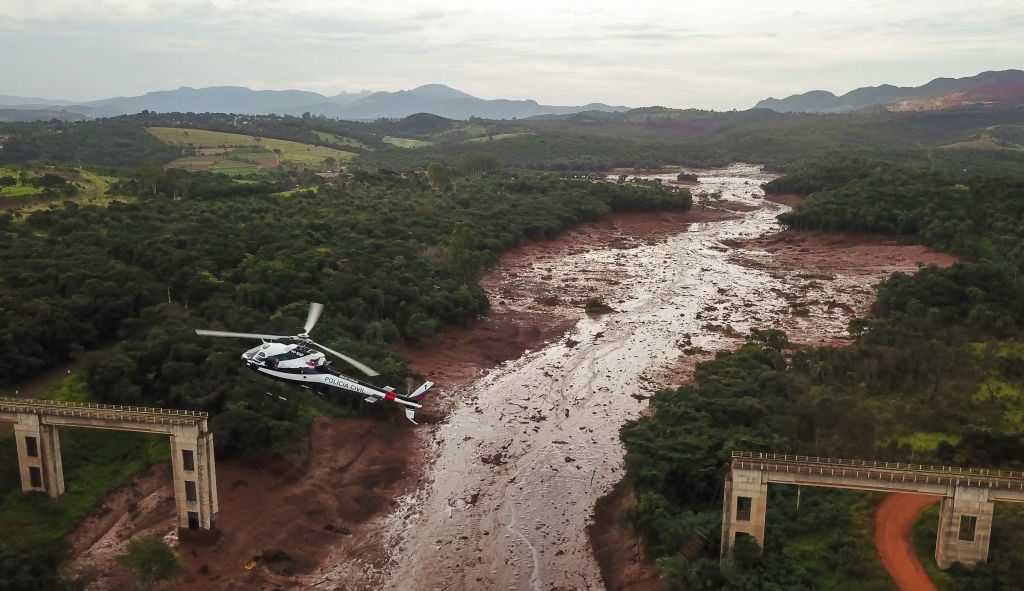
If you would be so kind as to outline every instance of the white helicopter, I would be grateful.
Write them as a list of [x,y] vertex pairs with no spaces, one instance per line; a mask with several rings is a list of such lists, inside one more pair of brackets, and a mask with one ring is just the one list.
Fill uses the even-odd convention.
[[337,372],[329,367],[324,353],[313,348],[333,354],[369,376],[380,375],[375,370],[350,357],[315,342],[309,337],[309,333],[321,315],[323,304],[311,302],[307,318],[302,333],[292,336],[205,330],[197,329],[196,334],[206,336],[260,339],[263,343],[243,353],[242,359],[249,367],[276,379],[303,384],[320,384],[347,390],[364,395],[365,402],[374,403],[382,399],[403,405],[407,418],[414,423],[415,410],[423,407],[418,401],[434,384],[428,380],[407,396],[398,395],[392,387],[378,387]]

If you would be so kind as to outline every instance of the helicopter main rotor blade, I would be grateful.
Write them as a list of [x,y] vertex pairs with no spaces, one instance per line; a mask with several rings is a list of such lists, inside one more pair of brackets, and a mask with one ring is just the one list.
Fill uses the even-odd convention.
[[308,335],[310,331],[314,326],[320,317],[323,307],[322,303],[311,302],[307,318],[304,327],[304,334]]
[[226,337],[245,338],[258,339],[266,341],[270,341],[274,340],[292,338],[287,336],[250,333],[245,333],[222,331],[196,329],[196,334],[205,336]]
[[381,375],[377,371],[354,359],[327,347],[318,343],[316,343],[310,340],[309,343],[326,351],[338,357],[361,371],[368,376],[374,376]]

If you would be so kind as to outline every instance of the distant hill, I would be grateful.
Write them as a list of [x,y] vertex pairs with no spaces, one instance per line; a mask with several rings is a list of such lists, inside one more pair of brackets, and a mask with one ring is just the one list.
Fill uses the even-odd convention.
[[28,97],[5,95],[0,95],[0,106],[12,107],[16,106],[29,105],[59,106],[75,104],[73,101],[47,99],[36,97]]
[[0,121],[5,123],[14,122],[45,121],[49,121],[55,119],[65,121],[79,121],[93,118],[91,116],[78,112],[61,109],[56,107],[32,105],[30,108],[6,108],[0,107]]
[[627,107],[593,103],[582,106],[564,106],[542,105],[533,100],[481,99],[443,85],[434,84],[419,87],[411,91],[377,92],[359,100],[317,114],[344,119],[362,120],[381,118],[400,118],[419,113],[428,113],[451,119],[467,119],[471,117],[490,119],[519,119],[542,115],[552,115],[574,113],[586,111],[625,112]]
[[1024,103],[1024,70],[1009,70],[984,72],[975,76],[962,78],[938,78],[920,87],[901,87],[886,85],[859,88],[840,96],[821,90],[816,90],[780,99],[770,98],[759,101],[755,107],[783,112],[836,113],[885,108],[891,110],[927,110],[974,104],[998,103],[1013,106]]
[[253,90],[243,87],[180,88],[175,90],[152,92],[133,97],[117,97],[79,103],[69,101],[0,95],[0,105],[15,109],[53,109],[57,106],[66,111],[89,117],[103,117],[137,113],[146,110],[154,112],[211,112],[256,115],[260,114],[299,115],[306,113],[341,119],[370,120],[381,118],[401,118],[417,113],[429,113],[451,119],[467,119],[472,116],[493,119],[527,118],[538,115],[575,113],[582,111],[620,112],[628,109],[597,103],[580,106],[561,106],[541,105],[532,100],[481,99],[441,84],[429,84],[408,91],[343,93],[330,97],[314,92],[294,90]]

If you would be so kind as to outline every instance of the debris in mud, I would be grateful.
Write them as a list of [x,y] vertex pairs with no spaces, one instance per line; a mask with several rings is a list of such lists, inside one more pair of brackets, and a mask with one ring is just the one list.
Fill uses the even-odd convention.
[[503,451],[499,451],[493,454],[481,456],[481,461],[485,464],[497,466],[505,465],[506,461]]
[[641,394],[635,393],[631,393],[630,396],[640,402],[650,399],[650,396],[646,396]]
[[283,550],[275,549],[269,549],[263,551],[260,555],[254,556],[250,562],[245,565],[246,570],[250,570],[258,564],[262,564],[277,575],[291,575],[295,573],[295,566],[294,561],[290,555]]
[[351,535],[352,531],[347,527],[337,526],[333,524],[327,524],[322,527],[326,531],[343,535]]
[[[580,341],[575,340],[571,338],[567,338],[566,343],[566,347],[571,349],[575,347],[580,344]],[[544,373],[550,377],[550,374]]]
[[549,307],[556,306],[562,303],[562,301],[557,295],[544,295],[537,297],[534,301],[540,305]]
[[831,311],[835,309],[839,309],[851,315],[855,315],[856,313],[852,307],[846,304],[839,302],[833,301],[829,301],[826,306],[828,311]]
[[614,311],[602,298],[595,296],[588,298],[585,303],[584,306],[586,313],[594,315],[609,313]]
[[573,463],[577,461],[573,458],[569,456],[565,456],[564,461],[567,463]]
[[270,549],[268,550],[264,550],[260,555],[253,557],[252,561],[268,564],[287,561],[291,561],[292,559],[285,551],[277,549]]

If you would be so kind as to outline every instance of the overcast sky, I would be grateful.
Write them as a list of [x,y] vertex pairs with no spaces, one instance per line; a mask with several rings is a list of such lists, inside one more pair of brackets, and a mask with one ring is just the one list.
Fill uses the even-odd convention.
[[429,2],[391,0],[0,0],[0,94],[86,100],[192,86],[240,85],[256,89],[304,89],[331,95],[344,91],[410,89],[426,83],[442,83],[482,98],[534,99],[545,104],[574,105],[596,102],[630,106],[658,105],[726,110],[750,108],[760,99],[822,89],[841,94],[858,87],[887,83],[914,87],[937,77],[964,77],[984,71],[1024,67],[1024,0],[787,1],[783,0],[668,1],[436,0]]

